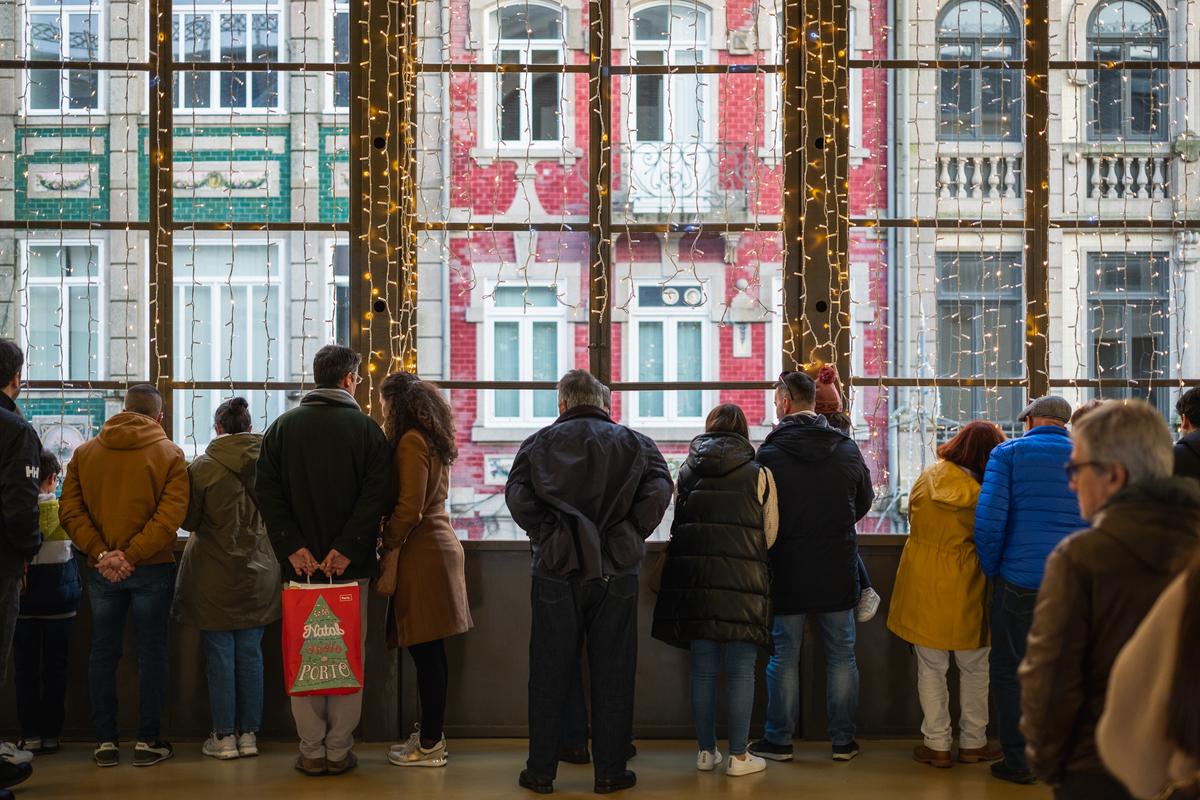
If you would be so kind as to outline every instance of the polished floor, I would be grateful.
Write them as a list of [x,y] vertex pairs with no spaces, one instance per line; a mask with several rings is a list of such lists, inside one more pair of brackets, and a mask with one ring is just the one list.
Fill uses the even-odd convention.
[[[515,785],[524,757],[524,740],[452,740],[450,765],[443,769],[396,768],[387,763],[384,744],[359,744],[360,767],[354,772],[338,778],[306,778],[293,771],[294,745],[268,742],[260,758],[222,762],[201,757],[199,742],[178,743],[175,759],[150,768],[136,769],[131,766],[132,748],[122,753],[123,763],[118,768],[100,769],[91,764],[89,745],[72,743],[59,754],[36,759],[34,777],[16,790],[18,798],[56,800],[312,800],[319,798],[385,798],[469,800],[536,797]],[[638,757],[629,764],[639,775],[636,789],[613,796],[652,800],[692,798],[843,800],[1049,800],[1048,788],[1014,786],[991,779],[986,765],[958,765],[948,770],[936,770],[910,761],[912,742],[863,742],[863,756],[848,764],[836,764],[828,758],[828,745],[806,744],[798,748],[796,762],[770,765],[765,773],[731,780],[721,772],[699,773],[695,770],[693,743],[678,741],[640,741]],[[553,797],[593,797],[590,767],[562,765]]]

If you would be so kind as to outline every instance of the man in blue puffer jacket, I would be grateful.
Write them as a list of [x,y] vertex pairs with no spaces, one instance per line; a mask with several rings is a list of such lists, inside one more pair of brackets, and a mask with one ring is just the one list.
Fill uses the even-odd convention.
[[992,774],[999,779],[1026,784],[1035,782],[1025,755],[1025,741],[1019,730],[1021,704],[1017,669],[1024,656],[1038,590],[1048,557],[1058,543],[1070,533],[1088,527],[1080,515],[1077,497],[1070,489],[1065,469],[1073,447],[1066,427],[1073,411],[1069,403],[1060,397],[1048,396],[1033,400],[1017,418],[1026,426],[1024,435],[997,446],[990,455],[976,510],[975,542],[982,569],[994,582],[991,624],[990,688],[1004,759],[992,765]]

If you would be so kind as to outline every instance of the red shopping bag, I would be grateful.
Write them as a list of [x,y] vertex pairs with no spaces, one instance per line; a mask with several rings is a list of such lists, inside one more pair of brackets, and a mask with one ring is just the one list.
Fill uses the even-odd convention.
[[331,584],[303,584],[292,582],[283,590],[283,621],[282,628],[285,688],[290,696],[351,694],[362,690],[362,668],[360,604],[360,589],[357,583]]

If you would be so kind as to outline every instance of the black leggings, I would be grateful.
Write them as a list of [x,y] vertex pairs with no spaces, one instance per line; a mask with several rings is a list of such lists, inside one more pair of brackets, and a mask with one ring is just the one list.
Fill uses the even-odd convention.
[[416,667],[418,688],[420,697],[421,737],[423,745],[440,741],[443,735],[448,687],[448,664],[443,638],[407,647]]

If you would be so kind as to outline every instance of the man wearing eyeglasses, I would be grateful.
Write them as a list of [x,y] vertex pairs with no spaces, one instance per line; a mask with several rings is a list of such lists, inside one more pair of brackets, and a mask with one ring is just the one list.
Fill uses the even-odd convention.
[[1080,421],[1072,432],[1074,448],[1065,472],[1091,527],[1060,542],[1049,558],[1035,610],[1025,658],[1021,666],[1022,708],[1021,728],[1027,740],[1029,762],[1035,776],[1054,786],[1056,800],[1128,800],[1130,794],[1101,764],[1094,734],[1104,707],[1109,675],[1116,657],[1200,542],[1200,487],[1192,479],[1172,477],[1174,461],[1170,431],[1160,413],[1144,401],[1108,402]]
[[[313,360],[313,376],[318,387],[304,396],[299,406],[282,415],[266,430],[257,467],[256,486],[257,501],[285,581],[308,579],[360,582],[361,636],[366,637],[367,582],[377,571],[376,545],[381,520],[389,509],[392,451],[379,425],[361,410],[352,392],[361,383],[359,355],[349,348],[331,345],[321,348]],[[343,774],[356,766],[357,758],[351,750],[354,731],[360,719],[363,693],[291,697],[291,705],[301,743],[296,769],[309,776]]]
[[983,572],[994,581],[991,617],[990,690],[1003,758],[991,766],[994,777],[1019,784],[1035,783],[1025,755],[1025,741],[1020,731],[1021,690],[1016,671],[1023,657],[1037,595],[1047,559],[1056,545],[1069,534],[1087,526],[1080,516],[1078,501],[1062,469],[1072,450],[1067,426],[1073,407],[1061,397],[1046,396],[1033,400],[1017,418],[1025,427],[1024,434],[998,445],[990,455],[976,508],[975,544]]

